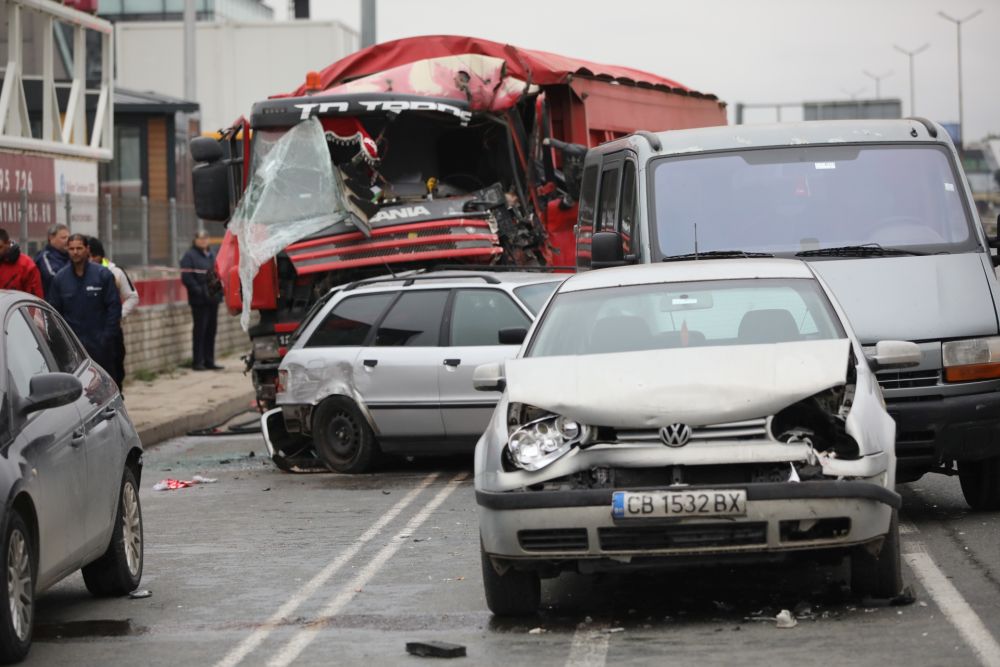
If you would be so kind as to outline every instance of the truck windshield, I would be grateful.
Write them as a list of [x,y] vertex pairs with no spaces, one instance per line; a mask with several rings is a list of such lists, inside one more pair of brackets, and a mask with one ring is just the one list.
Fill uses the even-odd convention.
[[865,246],[889,253],[900,250],[918,253],[950,253],[979,249],[978,241],[962,201],[963,182],[943,149],[932,146],[865,145],[829,145],[747,150],[663,159],[654,163],[652,198],[655,240],[662,257],[695,252],[700,252],[735,249],[782,254],[814,254],[822,249]]

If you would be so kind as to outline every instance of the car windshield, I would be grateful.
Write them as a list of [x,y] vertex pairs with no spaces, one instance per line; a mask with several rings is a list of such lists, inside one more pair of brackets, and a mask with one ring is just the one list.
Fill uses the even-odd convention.
[[557,294],[544,313],[526,356],[584,355],[688,347],[765,344],[844,338],[845,333],[825,294],[813,279],[756,279],[752,280],[726,280],[622,286]]
[[514,292],[518,298],[530,311],[535,316],[554,290],[559,285],[558,281],[546,282],[522,286],[514,289]]
[[823,249],[867,246],[859,255],[899,254],[898,250],[923,253],[945,253],[975,250],[979,245],[961,199],[962,179],[956,174],[945,150],[938,147],[882,145],[864,146],[830,145],[826,146],[798,146],[668,158],[655,162],[652,195],[656,241],[661,256],[732,249],[807,256]]

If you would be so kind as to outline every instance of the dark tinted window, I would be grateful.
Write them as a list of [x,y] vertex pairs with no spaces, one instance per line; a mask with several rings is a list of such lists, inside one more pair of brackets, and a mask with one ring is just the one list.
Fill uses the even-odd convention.
[[382,293],[346,298],[331,310],[313,333],[305,347],[350,346],[359,346],[363,344],[371,328],[395,295],[394,293]]
[[615,231],[615,218],[617,211],[618,198],[619,190],[618,191],[620,169],[616,166],[615,168],[605,170],[602,175],[600,199],[599,201],[600,213],[600,219],[598,231]]
[[508,295],[501,291],[492,289],[476,289],[474,290],[459,290],[455,296],[450,333],[452,346],[470,346],[499,345],[498,333],[501,328],[521,327],[526,329],[530,324],[530,319],[513,301]]
[[598,170],[597,165],[590,165],[585,169],[582,181],[580,202],[579,203],[579,222],[582,227],[592,227],[594,220],[594,213],[596,197],[596,189]]
[[636,197],[635,164],[626,160],[623,172],[621,194],[621,202],[619,218],[619,229],[622,237],[624,253],[633,253],[633,239],[636,208]]
[[559,281],[550,281],[552,282],[541,283],[519,287],[514,289],[515,294],[528,308],[535,316],[551,294],[559,284]]
[[434,346],[439,344],[439,334],[448,292],[443,290],[437,291],[415,291],[404,293],[394,305],[376,332],[375,346]]
[[10,380],[21,397],[26,397],[30,394],[29,386],[31,378],[36,375],[51,372],[39,343],[28,323],[20,312],[14,312],[7,321],[5,348],[7,364]]
[[58,371],[68,373],[74,373],[80,366],[85,358],[85,354],[74,339],[67,332],[64,325],[56,315],[46,309],[33,306],[28,306],[22,310],[34,324],[42,336],[52,353]]

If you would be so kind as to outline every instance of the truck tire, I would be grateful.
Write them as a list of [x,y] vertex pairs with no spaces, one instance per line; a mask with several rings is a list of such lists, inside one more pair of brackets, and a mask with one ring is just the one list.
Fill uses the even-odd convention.
[[144,546],[142,515],[138,488],[133,471],[127,466],[123,474],[114,526],[110,542],[105,553],[96,560],[82,568],[84,582],[89,592],[96,597],[108,597],[124,595],[136,589],[141,581],[144,557]]
[[329,469],[338,472],[352,474],[368,472],[377,462],[380,452],[372,430],[358,408],[351,400],[341,397],[329,397],[322,402],[313,415],[312,426],[316,452]]
[[959,461],[958,465],[960,485],[966,502],[975,510],[995,510],[1000,509],[1000,456],[986,459],[973,461]]
[[34,552],[32,537],[23,519],[17,511],[11,510],[7,520],[2,546],[3,562],[0,566],[0,589],[8,593],[6,604],[0,605],[0,662],[5,664],[22,661],[30,649],[33,627],[35,572],[37,558]]
[[487,606],[495,616],[528,616],[536,613],[540,603],[540,577],[537,572],[516,570],[512,567],[507,569],[502,575],[497,573],[481,542],[480,546],[483,583]]
[[858,547],[851,553],[850,562],[852,593],[859,598],[870,597],[880,599],[893,598],[901,592],[903,586],[902,581],[898,519],[898,511],[893,509],[888,533],[886,535],[880,552],[876,555],[871,554],[865,547]]

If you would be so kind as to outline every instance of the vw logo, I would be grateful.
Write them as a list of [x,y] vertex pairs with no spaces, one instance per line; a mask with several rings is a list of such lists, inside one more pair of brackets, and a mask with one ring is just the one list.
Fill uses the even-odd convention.
[[680,447],[685,445],[690,441],[692,434],[691,428],[687,424],[675,423],[662,427],[659,432],[660,437],[664,444],[671,447]]

